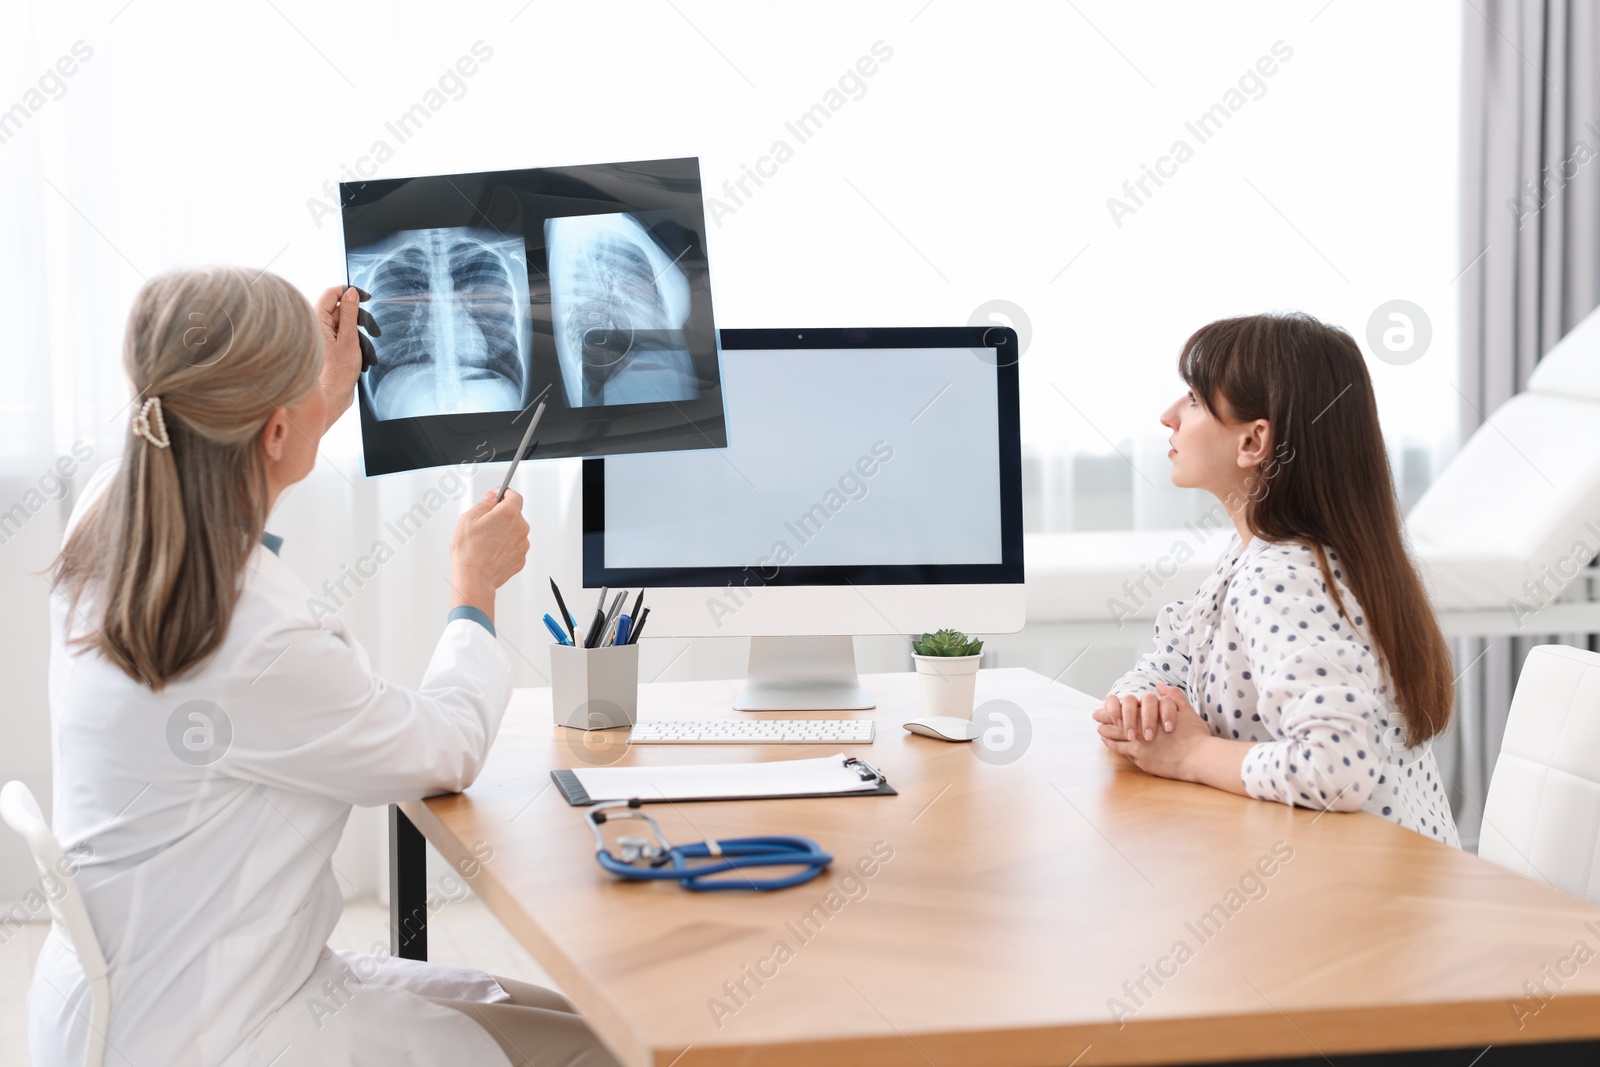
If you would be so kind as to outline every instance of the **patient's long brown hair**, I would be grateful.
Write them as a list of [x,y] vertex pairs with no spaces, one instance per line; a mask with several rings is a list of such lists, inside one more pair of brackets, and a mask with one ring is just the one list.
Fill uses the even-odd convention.
[[77,646],[98,651],[130,677],[156,690],[203,663],[222,644],[241,591],[244,569],[266,522],[267,486],[260,431],[276,409],[301,399],[316,385],[322,359],[321,336],[308,300],[281,277],[235,267],[207,267],[168,274],[147,283],[134,300],[124,343],[124,367],[135,396],[129,412],[138,413],[149,398],[158,398],[170,447],[161,448],[129,429],[121,468],[105,492],[88,505],[52,567],[51,581],[73,604]]
[[1453,664],[1424,587],[1402,539],[1400,516],[1371,384],[1361,352],[1349,333],[1303,314],[1250,316],[1213,322],[1191,335],[1179,358],[1179,372],[1206,409],[1218,418],[1247,422],[1263,418],[1269,423],[1274,454],[1285,458],[1274,466],[1264,491],[1252,492],[1245,516],[1252,533],[1272,542],[1297,541],[1313,550],[1338,611],[1350,617],[1339,596],[1323,546],[1336,554],[1343,578],[1355,596],[1405,722],[1407,745],[1417,745],[1444,730],[1454,703]]

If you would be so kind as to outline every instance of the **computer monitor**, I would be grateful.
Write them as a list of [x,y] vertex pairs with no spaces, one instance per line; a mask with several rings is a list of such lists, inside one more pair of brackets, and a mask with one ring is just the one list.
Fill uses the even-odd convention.
[[583,576],[586,589],[645,587],[649,636],[752,637],[746,685],[734,707],[751,711],[871,708],[876,701],[858,682],[852,637],[859,634],[915,634],[947,627],[975,634],[1014,632],[1025,622],[1017,339],[1008,327],[720,330],[720,355],[728,447],[585,460],[583,476]]

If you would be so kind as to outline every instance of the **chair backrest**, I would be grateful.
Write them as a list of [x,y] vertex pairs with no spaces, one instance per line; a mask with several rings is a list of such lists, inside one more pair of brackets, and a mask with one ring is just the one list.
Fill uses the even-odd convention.
[[92,996],[85,1060],[86,1067],[102,1067],[110,1008],[108,968],[74,876],[76,868],[61,849],[30,790],[20,781],[10,781],[0,788],[0,818],[26,841],[41,877],[43,894],[49,903],[56,932],[72,947],[91,986]]
[[1530,650],[1516,686],[1503,741],[1486,800],[1478,855],[1591,902],[1600,903],[1600,718],[1600,654],[1562,645],[1541,645]]

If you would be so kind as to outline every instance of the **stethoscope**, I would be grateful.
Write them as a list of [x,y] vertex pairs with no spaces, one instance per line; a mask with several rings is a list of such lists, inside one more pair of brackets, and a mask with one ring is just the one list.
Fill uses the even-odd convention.
[[[653,817],[639,810],[642,802],[637,798],[624,801],[610,801],[592,805],[585,813],[597,843],[597,861],[606,870],[624,880],[651,881],[676,881],[685,888],[696,891],[733,890],[778,890],[809,882],[831,863],[833,857],[808,838],[782,835],[751,837],[676,846],[667,841]],[[618,837],[620,858],[609,851],[599,826],[610,819],[637,819],[646,822],[655,841],[642,837]],[[746,871],[764,867],[799,867],[793,873],[777,878],[754,879]],[[739,877],[712,877],[734,871],[741,872]]]

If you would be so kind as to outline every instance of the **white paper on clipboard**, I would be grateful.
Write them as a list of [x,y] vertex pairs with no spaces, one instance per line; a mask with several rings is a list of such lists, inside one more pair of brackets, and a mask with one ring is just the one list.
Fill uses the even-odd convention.
[[701,800],[715,798],[763,798],[817,794],[842,794],[877,791],[881,784],[875,775],[863,779],[859,763],[846,763],[847,756],[842,752],[831,757],[751,763],[633,767],[591,767],[571,770],[592,802],[638,798],[645,800]]

